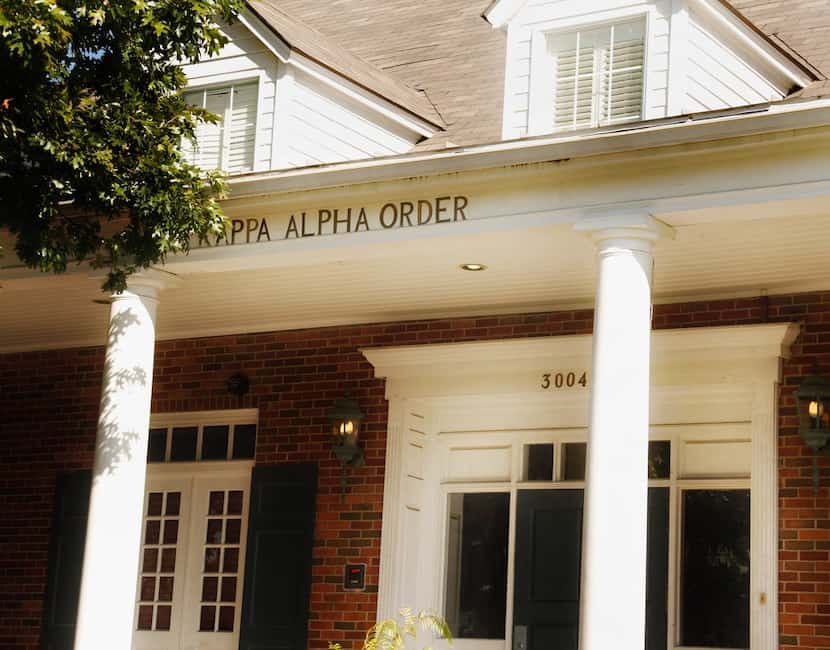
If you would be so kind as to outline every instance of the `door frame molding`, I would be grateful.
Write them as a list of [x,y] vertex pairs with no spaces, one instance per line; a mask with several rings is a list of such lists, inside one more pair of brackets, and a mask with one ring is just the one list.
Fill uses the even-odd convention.
[[[439,441],[448,434],[468,435],[473,442],[482,433],[586,431],[588,412],[588,390],[574,387],[556,391],[544,390],[539,383],[544,372],[591,368],[591,335],[580,335],[382,348],[361,350],[375,368],[375,376],[385,378],[389,412],[381,549],[378,619],[392,615],[403,605],[440,608],[443,568],[444,536],[442,495],[446,481]],[[756,325],[653,331],[652,340],[651,431],[661,426],[692,431],[705,425],[748,428],[751,444],[752,544],[750,650],[777,649],[778,593],[777,560],[777,414],[781,359],[787,357],[800,328],[794,322]]]

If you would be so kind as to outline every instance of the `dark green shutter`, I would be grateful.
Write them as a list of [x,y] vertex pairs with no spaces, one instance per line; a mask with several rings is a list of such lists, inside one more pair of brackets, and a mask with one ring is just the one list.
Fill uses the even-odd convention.
[[85,470],[59,476],[57,481],[49,553],[49,560],[40,647],[44,650],[73,650],[75,627],[79,599],[81,576],[91,484],[91,471]]
[[311,567],[317,484],[317,466],[312,463],[254,467],[252,479],[240,642],[240,650],[306,650],[311,578]]

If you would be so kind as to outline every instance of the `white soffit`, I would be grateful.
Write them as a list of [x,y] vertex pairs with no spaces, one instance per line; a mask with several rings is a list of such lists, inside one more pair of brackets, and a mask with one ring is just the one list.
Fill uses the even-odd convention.
[[[476,316],[591,309],[594,290],[594,249],[589,236],[574,232],[569,224],[513,231],[470,232],[462,228],[457,236],[388,243],[371,247],[331,248],[319,254],[291,254],[289,244],[273,256],[281,265],[251,270],[184,274],[182,285],[161,295],[157,333],[160,340],[343,325]],[[830,239],[830,220],[825,214],[677,227],[677,239],[658,242],[655,253],[655,300],[661,302],[752,296],[830,289],[830,275],[815,272],[827,266],[827,243]],[[84,274],[36,275],[7,281],[0,296],[0,352],[102,345],[105,341],[108,306],[94,302],[103,300],[99,281]],[[489,265],[485,272],[473,273],[460,270],[457,265],[473,261]]]

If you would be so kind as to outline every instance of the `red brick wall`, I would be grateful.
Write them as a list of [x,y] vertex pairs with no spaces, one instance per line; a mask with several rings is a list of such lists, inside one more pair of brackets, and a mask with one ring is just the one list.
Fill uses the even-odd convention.
[[[591,311],[583,311],[383,324],[161,342],[157,346],[153,410],[159,412],[258,407],[260,414],[257,462],[315,461],[321,465],[315,544],[309,648],[325,648],[329,639],[355,648],[375,616],[385,445],[386,409],[382,384],[357,349],[362,347],[583,333],[591,330]],[[91,466],[103,351],[90,349],[0,355],[0,512],[0,649],[33,650],[38,643],[54,483],[57,472]],[[791,392],[816,359],[830,374],[830,293],[656,306],[654,320],[655,328],[720,325],[789,320],[804,322],[804,330],[784,368],[780,438],[781,468],[781,648],[830,648],[830,457],[822,457],[823,485],[817,495],[811,485],[811,458],[799,440]],[[344,503],[340,502],[340,468],[331,455],[325,414],[335,398],[349,392],[368,414],[363,438],[368,465],[349,475],[349,491]],[[367,593],[344,593],[339,586],[346,561],[366,562],[369,566]],[[251,392],[241,400],[226,394],[224,380],[238,370],[251,377]]]

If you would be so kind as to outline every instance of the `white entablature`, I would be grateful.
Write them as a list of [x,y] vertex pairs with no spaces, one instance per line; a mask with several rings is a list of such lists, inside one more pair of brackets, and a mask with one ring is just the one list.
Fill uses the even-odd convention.
[[484,14],[491,24],[507,32],[503,122],[503,138],[508,139],[557,131],[627,124],[678,115],[762,104],[780,100],[809,83],[814,78],[801,64],[721,0],[642,0],[638,2],[598,0],[589,4],[575,0],[496,0]]

